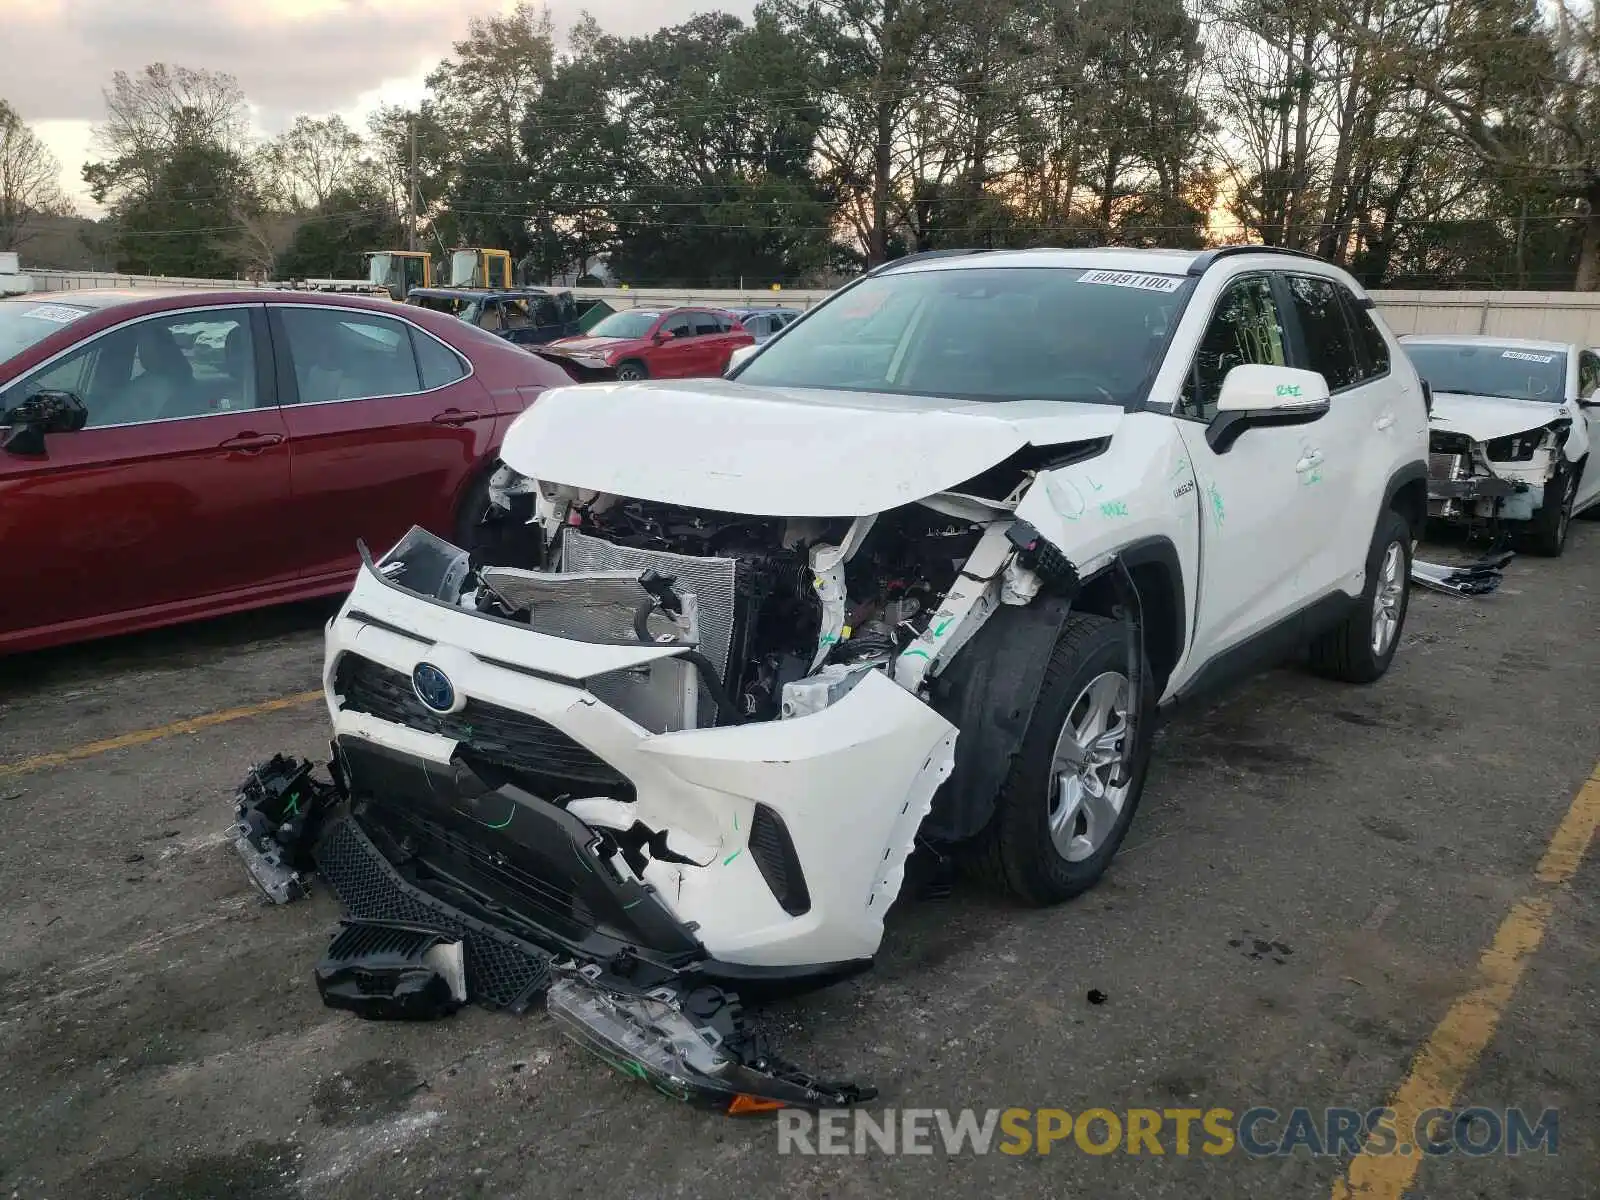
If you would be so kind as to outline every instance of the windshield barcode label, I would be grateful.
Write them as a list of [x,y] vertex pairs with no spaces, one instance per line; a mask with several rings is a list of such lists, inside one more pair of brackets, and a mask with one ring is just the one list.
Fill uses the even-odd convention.
[[1554,363],[1556,355],[1542,355],[1512,350],[1507,350],[1502,353],[1502,359],[1508,359],[1538,363],[1547,365]]
[[1103,270],[1092,270],[1084,273],[1078,281],[1086,283],[1125,287],[1168,293],[1174,292],[1182,286],[1183,277]]
[[68,323],[83,316],[88,310],[54,304],[43,304],[31,308],[21,315],[62,324]]

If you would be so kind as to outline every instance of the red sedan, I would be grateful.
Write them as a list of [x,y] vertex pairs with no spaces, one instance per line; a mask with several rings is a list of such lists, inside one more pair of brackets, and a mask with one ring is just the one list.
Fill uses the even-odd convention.
[[454,538],[485,504],[487,473],[510,421],[547,388],[572,382],[563,368],[450,317],[379,299],[270,291],[74,292],[0,300],[0,654],[342,592],[358,566],[357,538],[384,549],[415,523]]
[[712,377],[723,375],[734,349],[755,343],[755,339],[730,312],[713,309],[683,307],[668,309],[627,309],[602,318],[586,335],[558,339],[534,350],[538,354],[574,364],[576,377],[593,379],[606,378],[628,381],[656,378]]

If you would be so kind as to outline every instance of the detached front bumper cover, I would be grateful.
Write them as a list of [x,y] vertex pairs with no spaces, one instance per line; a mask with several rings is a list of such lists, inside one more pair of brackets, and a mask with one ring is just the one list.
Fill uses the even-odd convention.
[[[291,830],[283,865],[302,895],[315,868],[339,898],[345,919],[314,974],[325,1004],[373,1020],[425,1020],[447,1016],[467,1001],[520,1014],[543,996],[550,1016],[571,1040],[630,1077],[646,1081],[667,1096],[732,1115],[756,1114],[788,1107],[814,1109],[843,1107],[871,1100],[878,1094],[873,1087],[817,1078],[775,1056],[765,1036],[752,1027],[735,992],[683,978],[642,992],[606,971],[614,963],[580,962],[527,940],[525,924],[514,932],[473,916],[406,880],[362,830],[351,811],[345,776],[335,766],[332,786],[312,779],[310,763],[278,756],[252,771],[239,790],[241,812],[264,814],[256,821],[270,850],[276,831]],[[245,865],[268,894],[253,857]],[[307,829],[317,834],[312,865]],[[291,798],[314,798],[303,810]]]

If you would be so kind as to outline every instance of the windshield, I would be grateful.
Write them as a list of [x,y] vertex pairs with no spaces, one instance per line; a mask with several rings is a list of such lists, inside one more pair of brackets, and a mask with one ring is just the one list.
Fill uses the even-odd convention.
[[1556,350],[1531,350],[1500,345],[1405,342],[1405,349],[1418,373],[1436,393],[1440,392],[1559,403],[1564,400],[1567,356]]
[[478,265],[478,255],[476,250],[455,250],[451,255],[450,287],[468,287],[475,286],[483,282],[477,279]]
[[37,298],[0,301],[0,365],[67,325],[94,310],[64,303],[41,303]]
[[620,338],[633,339],[645,337],[655,324],[660,313],[634,310],[610,314],[594,325],[587,336],[606,338]]
[[1190,291],[1184,276],[1072,269],[999,267],[891,273],[865,280],[785,333],[738,373],[739,382],[772,386],[807,387],[946,397],[979,401],[1041,399],[1125,405],[1139,396],[1155,368]]
[[389,254],[371,254],[369,261],[369,267],[368,282],[377,285],[384,285],[390,282],[390,274],[393,269],[392,258]]

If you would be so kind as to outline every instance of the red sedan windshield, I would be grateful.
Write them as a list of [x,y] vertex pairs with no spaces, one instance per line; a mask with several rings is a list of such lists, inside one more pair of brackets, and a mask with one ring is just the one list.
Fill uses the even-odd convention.
[[91,309],[64,303],[45,302],[33,297],[0,301],[0,365],[63,327],[90,313]]

